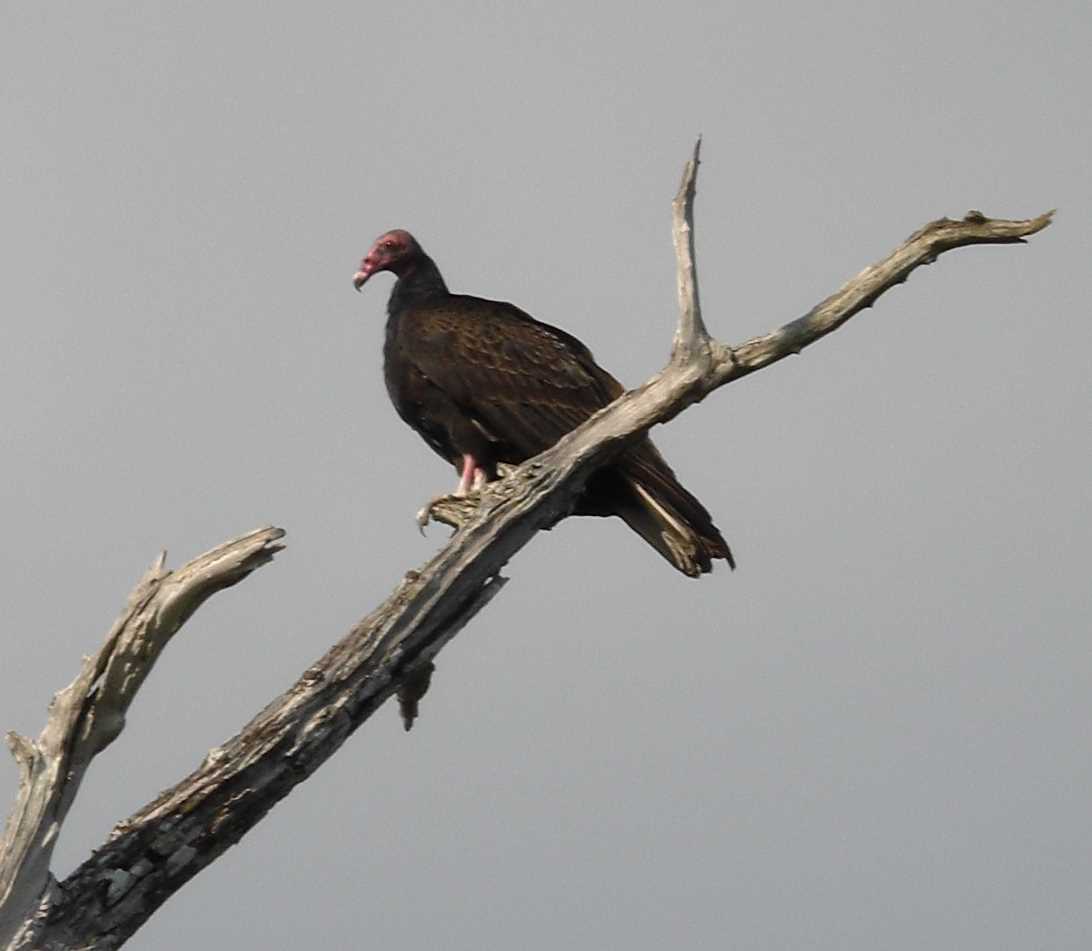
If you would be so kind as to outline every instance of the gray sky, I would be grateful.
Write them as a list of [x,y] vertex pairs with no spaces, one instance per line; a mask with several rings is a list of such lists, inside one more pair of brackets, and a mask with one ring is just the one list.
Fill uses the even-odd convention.
[[1027,247],[955,251],[806,354],[725,389],[654,435],[682,478],[715,514],[741,565],[695,583],[677,575],[617,521],[569,520],[516,557],[505,593],[444,652],[418,727],[407,737],[386,708],[237,847],[168,902],[130,945],[162,951],[197,947],[602,948],[1084,948],[1092,941],[1090,470],[1090,9],[1087,3],[993,3],[845,4],[431,4],[6,4],[0,48],[4,145],[0,193],[4,302],[0,388],[0,585],[5,611],[0,727],[38,733],[48,700],[99,642],[136,579],[162,546],[174,564],[260,523],[287,527],[290,547],[275,564],[203,608],[161,660],[119,740],[95,765],[61,841],[56,872],[66,874],[120,819],[192,769],[436,548],[447,533],[418,536],[412,514],[453,475],[392,412],[379,373],[386,276],[353,294],[352,269],[378,231],[413,229],[455,289],[507,300],[580,336],[618,377],[636,385],[665,361],[675,313],[668,205],[695,133],[705,134],[697,229],[704,306],[713,332],[734,342],[795,317],[928,220],[969,210],[1022,218],[1058,205],[1059,221]]

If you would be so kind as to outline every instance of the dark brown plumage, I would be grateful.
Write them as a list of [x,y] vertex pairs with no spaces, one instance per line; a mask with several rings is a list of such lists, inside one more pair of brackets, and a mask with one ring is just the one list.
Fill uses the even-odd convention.
[[[375,273],[388,269],[398,276],[389,300],[384,369],[387,389],[399,415],[460,472],[460,494],[496,477],[497,462],[517,464],[543,451],[623,392],[621,384],[596,364],[589,350],[576,337],[536,320],[511,304],[450,293],[435,263],[408,232],[396,229],[379,237],[353,277],[357,290]],[[576,513],[619,516],[675,567],[691,577],[710,571],[714,559],[724,559],[735,568],[728,546],[701,503],[683,487],[647,436],[590,479]]]

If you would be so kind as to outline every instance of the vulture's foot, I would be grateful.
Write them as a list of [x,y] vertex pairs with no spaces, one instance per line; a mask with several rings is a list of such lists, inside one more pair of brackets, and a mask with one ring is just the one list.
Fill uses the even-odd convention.
[[416,522],[422,534],[430,521],[437,521],[458,529],[475,514],[481,500],[481,491],[473,490],[463,495],[455,494],[442,494],[433,498],[416,513]]
[[[453,493],[445,493],[434,497],[416,513],[416,522],[422,534],[430,521],[437,521],[458,529],[473,516],[481,505],[483,494],[497,482],[490,483],[486,481],[485,474],[480,468],[472,473],[471,489],[465,488],[462,481]],[[504,480],[517,466],[502,463],[498,463],[497,470],[499,478]]]

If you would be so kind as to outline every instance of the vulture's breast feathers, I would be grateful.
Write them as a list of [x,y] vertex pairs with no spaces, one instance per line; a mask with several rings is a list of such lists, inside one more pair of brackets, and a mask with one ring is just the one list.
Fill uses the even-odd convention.
[[[461,412],[498,447],[497,461],[517,462],[544,450],[623,392],[620,383],[596,364],[589,350],[571,335],[536,320],[510,304],[461,295],[447,295],[442,299],[427,301],[391,313],[386,350],[388,387],[397,407],[407,400],[420,405],[450,402],[452,412]],[[430,386],[437,391],[430,400],[422,391]]]

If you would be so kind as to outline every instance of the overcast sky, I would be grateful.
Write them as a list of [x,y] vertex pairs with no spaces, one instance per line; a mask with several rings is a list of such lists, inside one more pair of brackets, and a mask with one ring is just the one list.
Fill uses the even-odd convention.
[[[38,734],[50,698],[101,640],[133,584],[162,547],[172,565],[266,522],[287,528],[289,548],[275,563],[206,605],[169,648],[132,709],[127,731],[93,766],[55,856],[63,877],[124,817],[195,767],[445,541],[442,527],[420,538],[412,514],[454,475],[392,411],[382,385],[380,349],[389,275],[353,294],[351,274],[377,232],[411,228],[457,290],[508,300],[582,338],[611,372],[635,386],[666,360],[675,313],[669,203],[696,133],[706,137],[696,217],[703,300],[712,332],[733,343],[797,316],[928,220],[973,209],[1008,218],[1059,208],[1057,223],[1026,246],[953,251],[805,354],[723,390],[653,435],[683,480],[713,512],[740,564],[694,583],[677,574],[617,520],[570,520],[519,553],[503,594],[445,650],[413,733],[386,707],[233,850],[173,897],[129,945],[135,948],[523,948],[1087,949],[1092,938],[1090,465],[1092,8],[1081,2],[586,5],[585,3],[5,3],[0,37],[2,312],[0,319],[1,728]],[[16,769],[2,766],[0,790],[14,791]]]

